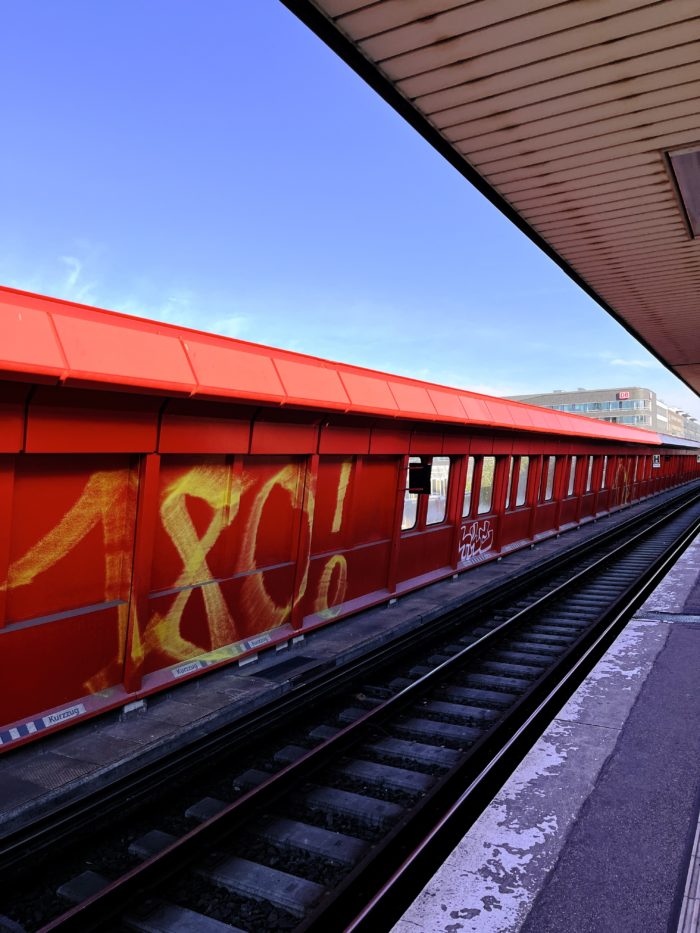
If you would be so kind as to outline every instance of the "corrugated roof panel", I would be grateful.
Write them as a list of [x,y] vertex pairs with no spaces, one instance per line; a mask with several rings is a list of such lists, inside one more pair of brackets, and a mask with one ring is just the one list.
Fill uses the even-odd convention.
[[141,327],[128,327],[123,320],[110,320],[104,316],[92,320],[59,312],[52,312],[53,321],[70,368],[69,378],[73,380],[99,381],[112,385],[137,385],[160,387],[191,393],[196,387],[194,376],[179,338],[155,331],[151,332]]
[[14,305],[11,301],[0,300],[0,323],[2,327],[2,338],[0,342],[0,367],[11,372],[43,372],[47,375],[53,374],[57,379],[67,366],[49,315],[44,311]]
[[198,385],[199,393],[229,395],[236,397],[254,397],[282,401],[287,394],[270,357],[257,352],[244,351],[224,345],[219,342],[187,337],[184,342]]
[[441,391],[430,387],[428,394],[438,414],[447,418],[453,418],[459,421],[464,421],[464,412],[459,399],[456,393]]
[[402,414],[418,414],[432,416],[436,416],[436,410],[425,386],[415,383],[411,384],[390,379],[388,383]]
[[483,398],[470,395],[462,391],[459,395],[460,401],[465,411],[466,417],[468,422],[475,424],[494,425],[493,418]]
[[542,246],[546,242],[575,280],[601,301],[697,390],[700,386],[700,330],[697,326],[700,251],[690,238],[663,152],[700,144],[697,103],[700,98],[700,11],[695,0],[598,0],[594,3],[550,3],[546,0],[478,0],[453,4],[380,0],[349,8],[338,0],[284,0],[324,36],[334,28],[310,12],[320,7],[331,19],[343,9],[336,28],[344,38],[332,40],[354,66],[466,176],[480,184],[505,211]]
[[343,371],[341,377],[351,401],[353,407],[359,410],[367,410],[393,413],[398,411],[398,405],[388,386],[386,379],[373,376],[364,375],[353,371]]
[[290,400],[298,400],[302,402],[315,402],[320,405],[339,406],[346,408],[349,403],[349,399],[337,372],[334,368],[325,368],[317,363],[302,363],[274,355],[273,358]]

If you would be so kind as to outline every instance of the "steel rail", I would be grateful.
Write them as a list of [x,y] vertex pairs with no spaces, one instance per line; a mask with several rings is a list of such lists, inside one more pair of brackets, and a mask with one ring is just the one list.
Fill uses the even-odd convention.
[[617,602],[603,627],[561,680],[551,688],[502,747],[471,781],[468,787],[365,906],[352,918],[348,918],[345,928],[348,933],[368,933],[394,925],[435,871],[435,866],[441,864],[522,760],[538,738],[625,627],[633,613],[648,597],[666,573],[697,535],[700,520],[669,548],[659,564],[655,565],[642,584],[633,584]]

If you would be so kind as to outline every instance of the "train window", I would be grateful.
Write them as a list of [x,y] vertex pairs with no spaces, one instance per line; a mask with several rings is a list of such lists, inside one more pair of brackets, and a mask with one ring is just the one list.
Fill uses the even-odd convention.
[[594,460],[593,456],[589,456],[587,469],[585,491],[588,492],[591,490],[592,482],[592,476],[593,464]]
[[543,472],[541,501],[548,501],[552,499],[553,495],[554,478],[556,458],[555,456],[546,456]]
[[517,507],[525,504],[526,498],[528,474],[529,472],[529,457],[520,457],[519,462],[519,469],[515,505]]
[[491,456],[485,456],[482,460],[482,469],[479,493],[478,514],[483,514],[487,513],[491,510],[493,493],[493,488],[495,464],[495,457]]
[[470,513],[474,468],[474,457],[469,457],[468,460],[462,512],[462,517],[468,517]]
[[410,476],[410,464],[421,464],[421,457],[409,457],[409,468],[406,475],[406,485],[403,514],[401,529],[406,530],[413,528],[415,526],[417,518],[418,493],[409,492]]
[[570,459],[570,468],[568,486],[567,496],[573,495],[574,491],[575,482],[576,474],[577,456],[573,455]]
[[509,459],[508,475],[507,479],[506,488],[505,509],[508,510],[510,506],[511,492],[514,464],[515,458],[511,456],[507,459]]
[[607,469],[608,461],[608,457],[604,455],[603,459],[603,463],[600,488],[601,490],[606,488]]
[[430,491],[428,499],[426,525],[437,524],[444,521],[446,513],[450,466],[450,457],[433,457],[430,479]]

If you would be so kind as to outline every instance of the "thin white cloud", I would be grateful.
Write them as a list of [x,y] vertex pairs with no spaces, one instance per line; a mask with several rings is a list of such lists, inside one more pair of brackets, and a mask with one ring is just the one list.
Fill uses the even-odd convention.
[[662,365],[656,361],[652,360],[626,359],[622,358],[614,358],[609,361],[610,365],[617,366],[649,368],[658,368]]
[[70,255],[59,256],[60,260],[69,270],[65,278],[58,286],[58,294],[62,297],[81,303],[91,304],[95,303],[95,282],[85,281],[83,276],[84,264],[78,257]]
[[79,259],[73,256],[61,256],[59,260],[69,267],[69,271],[65,283],[68,288],[74,288],[78,281],[82,270],[82,265]]
[[239,339],[243,337],[249,325],[249,318],[243,315],[232,315],[225,317],[216,319],[200,327],[215,334]]

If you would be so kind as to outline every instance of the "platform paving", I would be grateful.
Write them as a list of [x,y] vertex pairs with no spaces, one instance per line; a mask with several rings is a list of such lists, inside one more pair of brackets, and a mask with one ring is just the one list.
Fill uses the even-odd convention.
[[244,666],[233,664],[177,686],[165,693],[146,698],[145,709],[122,716],[117,710],[43,738],[37,742],[0,755],[0,839],[64,803],[71,802],[177,750],[217,728],[248,715],[325,667],[344,664],[418,627],[441,614],[497,589],[507,577],[527,578],[534,568],[627,520],[632,514],[646,511],[677,491],[668,492],[538,543],[534,547],[512,552],[502,558],[468,569],[453,580],[448,579],[400,597],[394,605],[376,607],[309,633],[282,652],[273,648],[260,653],[257,660]]
[[689,621],[700,582],[700,536],[687,550],[628,625],[397,924],[392,933],[509,933],[516,930],[525,933],[659,933],[678,929],[680,933],[700,931],[700,833],[698,825],[700,795],[700,625]]

